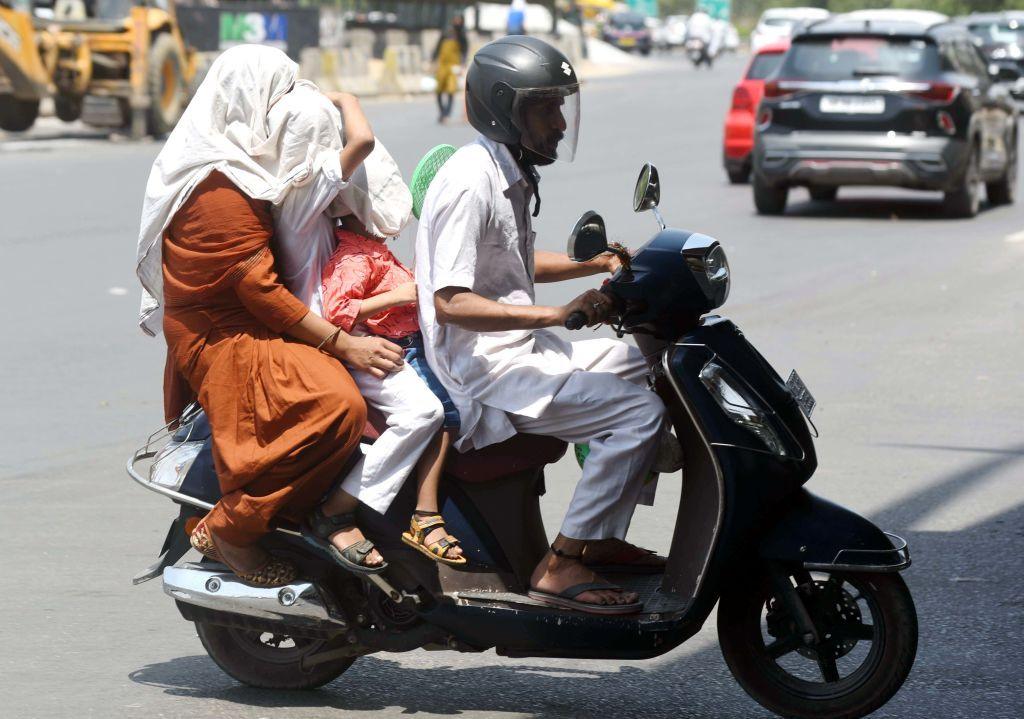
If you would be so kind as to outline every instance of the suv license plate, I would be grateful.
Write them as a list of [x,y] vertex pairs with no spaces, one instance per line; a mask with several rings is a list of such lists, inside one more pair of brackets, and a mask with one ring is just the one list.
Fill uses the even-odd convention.
[[835,114],[882,114],[885,110],[885,99],[879,96],[833,95],[823,95],[820,100],[819,108],[821,112]]
[[816,405],[815,400],[800,377],[794,369],[786,382],[786,386],[789,391],[806,417],[810,419],[812,413]]

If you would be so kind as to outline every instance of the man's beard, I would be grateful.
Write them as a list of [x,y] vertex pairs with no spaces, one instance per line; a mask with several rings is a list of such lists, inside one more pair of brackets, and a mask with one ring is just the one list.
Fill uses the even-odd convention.
[[544,166],[552,164],[555,162],[556,158],[548,157],[532,150],[524,146],[520,145],[521,159],[524,163],[535,166]]

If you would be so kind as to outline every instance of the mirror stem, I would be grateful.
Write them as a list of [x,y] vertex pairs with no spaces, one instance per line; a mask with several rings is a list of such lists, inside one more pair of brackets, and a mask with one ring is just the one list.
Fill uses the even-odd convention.
[[651,208],[657,221],[660,226],[661,230],[666,230],[666,224],[661,213],[657,206]]

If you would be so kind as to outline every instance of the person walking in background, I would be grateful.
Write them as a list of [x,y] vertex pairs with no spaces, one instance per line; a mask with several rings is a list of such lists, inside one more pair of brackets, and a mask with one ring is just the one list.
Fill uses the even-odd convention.
[[468,51],[468,42],[466,38],[462,16],[456,15],[450,26],[442,34],[434,50],[433,59],[436,63],[436,93],[439,112],[439,123],[444,124],[451,115],[455,96],[459,88],[459,76]]

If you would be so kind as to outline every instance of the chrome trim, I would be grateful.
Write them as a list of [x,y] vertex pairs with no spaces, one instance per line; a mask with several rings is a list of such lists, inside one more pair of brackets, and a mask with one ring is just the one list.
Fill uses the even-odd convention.
[[[835,571],[852,571],[899,572],[911,566],[912,561],[907,542],[901,537],[889,532],[882,532],[894,542],[894,546],[889,549],[870,550],[864,549],[839,549],[831,563],[823,563],[803,562],[803,568],[810,570]],[[854,554],[854,553],[872,556],[894,553],[900,555],[902,561],[892,564],[849,563],[849,559],[845,562],[841,562],[839,558],[846,554]]]
[[711,539],[710,549],[706,556],[692,597],[699,595],[705,581],[712,554],[717,545],[724,517],[724,503],[725,495],[724,480],[720,466],[712,446],[703,431],[692,408],[687,401],[684,393],[676,380],[669,364],[669,350],[675,346],[704,346],[702,345],[684,345],[680,343],[676,343],[665,348],[662,352],[662,368],[664,373],[684,408],[706,449],[713,466],[720,494],[715,529]]
[[896,80],[880,80],[869,78],[863,78],[855,80],[821,81],[787,80],[778,80],[777,85],[780,90],[786,90],[829,93],[887,93],[920,92],[926,91],[930,88],[930,84],[926,82],[915,82]]
[[193,564],[180,567],[167,567],[163,573],[163,585],[165,593],[180,602],[221,612],[283,622],[291,624],[328,625],[340,630],[348,627],[345,622],[331,615],[317,587],[312,582],[298,581],[283,587],[264,588],[247,585],[230,572],[207,570]]

